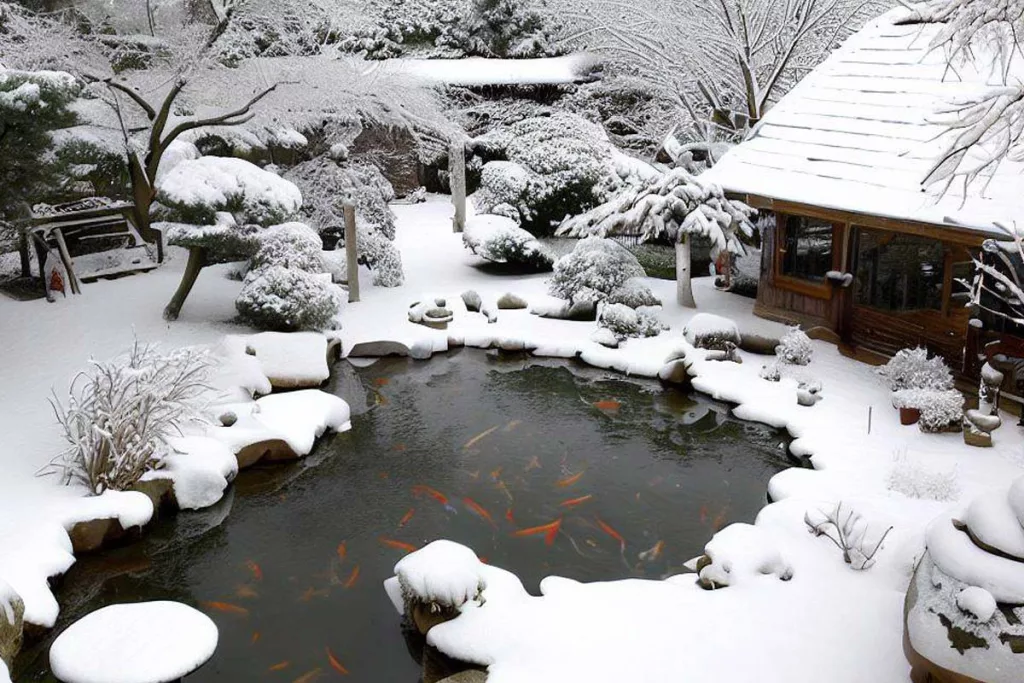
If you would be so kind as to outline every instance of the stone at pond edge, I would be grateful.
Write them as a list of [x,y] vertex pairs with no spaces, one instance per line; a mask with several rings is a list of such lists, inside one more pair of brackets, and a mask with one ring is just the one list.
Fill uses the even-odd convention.
[[487,679],[487,675],[485,671],[478,669],[469,669],[440,680],[436,683],[485,683]]
[[236,453],[239,469],[245,469],[261,461],[276,462],[295,460],[299,457],[285,440],[277,438],[272,438],[249,444],[243,447]]
[[101,548],[124,537],[127,533],[117,518],[106,518],[81,521],[74,524],[68,533],[73,547],[74,554],[91,552]]
[[165,476],[159,476],[161,471],[157,470],[147,474],[151,477],[138,481],[132,486],[132,490],[145,494],[151,501],[155,512],[165,507],[177,508],[177,502],[173,488],[173,480]]
[[468,312],[478,312],[481,310],[482,300],[479,294],[473,290],[468,290],[462,293],[461,297]]
[[744,351],[761,355],[775,355],[775,349],[780,343],[779,339],[759,334],[743,333],[741,332],[739,344],[739,348]]
[[993,442],[991,433],[982,432],[969,427],[963,429],[963,438],[966,445],[977,447],[991,447]]
[[688,366],[685,359],[679,359],[668,362],[664,365],[658,373],[658,377],[661,382],[671,385],[686,388],[691,386],[692,379],[687,370]]
[[539,317],[560,320],[588,322],[596,321],[597,317],[597,311],[596,302],[582,301],[570,304],[567,301],[565,306],[556,310],[546,310],[536,313]]
[[528,303],[523,298],[509,292],[500,297],[497,302],[497,306],[499,310],[513,310],[524,309],[528,307]]
[[409,349],[409,356],[417,360],[426,360],[432,357],[433,351],[433,346],[431,342],[422,340],[420,340],[413,343],[413,344]]
[[347,356],[354,357],[382,357],[391,355],[395,355],[404,357],[409,356],[409,347],[399,342],[382,340],[378,341],[361,342],[353,345]]
[[230,427],[236,423],[238,418],[236,414],[231,411],[227,411],[219,416],[218,420],[219,420],[223,427]]
[[24,623],[23,619],[24,613],[24,603],[20,596],[15,595],[10,604],[13,612],[13,621],[8,621],[5,609],[0,608],[0,657],[10,670],[13,665],[14,658],[20,650],[23,641]]

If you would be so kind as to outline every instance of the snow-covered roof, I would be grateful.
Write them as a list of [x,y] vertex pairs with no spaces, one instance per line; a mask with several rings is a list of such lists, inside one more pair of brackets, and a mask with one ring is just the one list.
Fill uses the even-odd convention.
[[[949,65],[943,48],[930,49],[930,43],[942,26],[934,24],[899,25],[895,22],[906,12],[899,8],[870,22],[806,77],[763,117],[750,138],[730,151],[701,177],[721,184],[726,190],[839,210],[995,232],[992,221],[1024,220],[1024,164],[1003,160],[988,183],[981,177],[966,189],[956,182],[942,195],[940,184],[925,188],[922,183],[954,134],[942,122],[938,109],[964,97],[976,97],[1001,82],[999,74],[981,74],[969,65]],[[1011,65],[1010,80],[1024,78],[1024,62],[1018,54]]]

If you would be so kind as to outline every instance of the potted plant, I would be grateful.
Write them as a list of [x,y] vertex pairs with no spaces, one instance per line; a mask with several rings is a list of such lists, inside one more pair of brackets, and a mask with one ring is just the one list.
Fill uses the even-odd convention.
[[894,407],[899,410],[900,418],[901,425],[912,425],[918,423],[921,416],[921,408],[923,403],[927,400],[928,394],[928,390],[916,389],[901,389],[892,393],[892,403]]

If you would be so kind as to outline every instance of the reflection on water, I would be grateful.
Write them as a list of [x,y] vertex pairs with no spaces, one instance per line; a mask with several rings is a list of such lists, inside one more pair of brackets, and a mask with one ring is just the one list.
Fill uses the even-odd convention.
[[[516,572],[530,591],[549,573],[587,581],[632,577],[659,578],[682,571],[682,563],[700,553],[713,531],[733,521],[751,521],[763,503],[769,477],[788,465],[783,438],[776,430],[731,419],[723,406],[659,386],[557,361],[498,359],[470,350],[422,363],[390,358],[358,370],[342,362],[331,389],[353,404],[353,430],[325,438],[312,457],[297,464],[244,471],[229,497],[215,508],[161,520],[141,542],[84,559],[63,579],[59,593],[64,609],[56,632],[84,614],[105,604],[146,599],[177,599],[209,612],[222,630],[218,653],[190,681],[294,680],[319,668],[325,680],[347,670],[354,681],[417,681],[420,664],[407,654],[397,618],[380,585],[407,550],[441,537],[468,544],[486,561]],[[52,636],[28,649],[19,660],[17,681],[50,681],[45,655]]]

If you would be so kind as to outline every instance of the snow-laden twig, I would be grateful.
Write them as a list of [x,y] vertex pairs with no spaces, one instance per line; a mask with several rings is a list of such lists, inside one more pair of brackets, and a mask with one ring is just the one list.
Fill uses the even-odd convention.
[[813,518],[810,510],[805,513],[804,521],[810,533],[827,538],[841,550],[845,562],[855,569],[862,570],[870,568],[875,562],[874,557],[893,528],[891,525],[870,549],[866,541],[869,525],[861,515],[852,509],[843,516],[841,500],[831,512],[816,510]]

